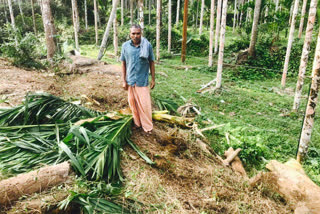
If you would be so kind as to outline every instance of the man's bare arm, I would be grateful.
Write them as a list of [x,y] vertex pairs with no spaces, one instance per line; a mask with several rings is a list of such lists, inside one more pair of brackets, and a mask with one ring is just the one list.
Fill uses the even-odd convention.
[[155,66],[154,61],[150,61],[149,64],[150,64],[150,68],[152,80],[151,79],[150,87],[152,90],[155,86]]
[[128,86],[126,80],[126,62],[124,61],[122,61],[122,86],[126,91],[128,88]]

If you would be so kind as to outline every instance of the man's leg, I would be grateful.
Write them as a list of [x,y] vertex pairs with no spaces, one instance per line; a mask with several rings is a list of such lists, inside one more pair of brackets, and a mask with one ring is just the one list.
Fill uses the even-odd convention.
[[133,88],[134,92],[134,93],[136,108],[138,112],[140,120],[142,127],[145,132],[149,132],[152,131],[153,127],[152,120],[152,112],[151,99],[149,87],[137,87],[137,86]]
[[135,124],[137,127],[141,127],[141,123],[138,110],[137,109],[135,98],[135,87],[131,86],[128,86],[128,98],[129,106],[131,110],[133,115],[133,119]]

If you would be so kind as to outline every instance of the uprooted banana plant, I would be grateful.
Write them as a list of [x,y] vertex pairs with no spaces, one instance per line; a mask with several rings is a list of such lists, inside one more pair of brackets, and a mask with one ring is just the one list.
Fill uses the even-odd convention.
[[[154,164],[146,155],[142,153],[136,145],[130,141],[132,117],[131,115],[117,115],[117,117],[104,115],[103,114],[65,101],[52,95],[46,94],[34,94],[26,97],[25,104],[9,109],[0,110],[0,168],[3,172],[10,173],[19,173],[29,171],[44,164],[54,164],[69,160],[76,172],[90,180],[104,180],[108,182],[114,182],[123,180],[120,167],[120,152],[124,144],[128,143],[140,156],[150,164]],[[80,119],[87,119],[92,118],[79,123],[74,123]]]

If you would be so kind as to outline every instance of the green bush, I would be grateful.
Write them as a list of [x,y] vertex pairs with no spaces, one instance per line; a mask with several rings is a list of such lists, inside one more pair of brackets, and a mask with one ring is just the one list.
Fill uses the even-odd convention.
[[40,49],[41,45],[38,38],[32,33],[27,33],[23,36],[19,30],[15,31],[9,27],[7,29],[9,36],[8,41],[2,44],[0,48],[1,51],[4,56],[9,57],[13,60],[13,65],[22,67],[39,69],[43,67],[40,61]]

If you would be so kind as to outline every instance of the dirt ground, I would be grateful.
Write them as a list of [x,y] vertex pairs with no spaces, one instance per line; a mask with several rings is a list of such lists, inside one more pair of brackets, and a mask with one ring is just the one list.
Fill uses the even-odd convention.
[[[131,203],[143,213],[267,213],[293,213],[279,195],[275,194],[265,186],[259,186],[255,188],[250,188],[247,180],[233,173],[231,169],[225,167],[212,155],[203,154],[188,130],[182,129],[162,123],[156,121],[154,131],[151,136],[147,136],[140,130],[133,130],[132,139],[156,164],[152,166],[146,164],[129,146],[124,149],[121,166],[126,179],[123,198],[119,198],[119,203]],[[93,108],[101,110],[118,110],[127,106],[126,92],[121,89],[120,72],[120,67],[112,65],[103,68],[110,68],[111,72],[91,72],[79,74],[74,73],[61,75],[46,72],[28,71],[11,66],[3,59],[0,59],[0,101],[0,106],[12,106],[20,103],[27,92],[44,91],[67,99],[78,100],[85,95],[89,98],[84,102],[90,102]],[[16,213],[30,213],[16,207]]]

